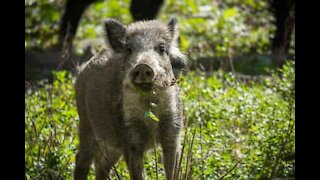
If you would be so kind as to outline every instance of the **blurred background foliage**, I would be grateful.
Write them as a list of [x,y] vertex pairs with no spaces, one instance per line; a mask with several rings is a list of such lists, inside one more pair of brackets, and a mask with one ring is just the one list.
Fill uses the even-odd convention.
[[[274,24],[275,18],[270,11],[270,3],[266,0],[166,0],[157,17],[164,22],[168,22],[171,17],[176,17],[180,25],[181,37],[181,49],[187,55],[191,65],[202,60],[209,60],[209,65],[204,62],[204,67],[197,67],[192,71],[183,75],[181,81],[187,126],[183,134],[183,144],[184,148],[180,171],[182,179],[266,179],[295,177],[295,74],[294,59],[290,59],[282,68],[277,69],[271,55],[272,41],[276,28]],[[68,71],[53,71],[53,80],[42,79],[33,83],[26,81],[25,104],[25,133],[26,179],[72,179],[72,172],[74,168],[74,157],[78,143],[77,131],[78,117],[75,105],[73,88],[74,76]],[[25,0],[25,52],[44,52],[54,48],[58,42],[59,25],[66,1],[62,0]],[[82,55],[89,40],[97,51],[105,41],[102,29],[102,21],[107,18],[115,18],[126,24],[133,22],[129,9],[130,0],[101,0],[88,7],[82,16],[74,42],[74,53]],[[145,164],[148,176],[155,180],[155,160],[152,152],[146,157]],[[129,178],[125,162],[121,161],[116,165],[117,173],[124,179]],[[163,179],[164,172],[161,163],[161,152],[158,148],[158,179]],[[293,31],[289,53],[294,57],[295,40]],[[210,73],[202,73],[212,64],[219,63],[218,68],[209,68]],[[111,174],[112,179],[117,179],[114,170]],[[93,171],[91,171],[89,179],[93,179]],[[231,66],[234,62],[234,70],[233,74]],[[250,76],[241,76],[239,73]]]
[[[190,61],[194,63],[201,57],[205,57],[211,61],[219,61],[221,69],[228,70],[229,64],[225,57],[231,56],[236,58],[234,62],[240,72],[250,74],[267,73],[264,68],[274,68],[275,63],[272,55],[272,40],[275,34],[275,18],[272,13],[269,1],[265,0],[228,0],[224,1],[216,0],[187,0],[183,1],[165,0],[157,17],[164,22],[168,22],[171,17],[175,17],[179,20],[181,35],[181,48],[188,56]],[[64,11],[65,1],[61,0],[25,0],[25,13],[26,17],[25,30],[25,45],[26,51],[43,51],[51,49],[58,43],[58,33],[60,20]],[[126,24],[134,22],[129,10],[130,4],[130,0],[100,0],[87,8],[81,18],[76,35],[74,39],[74,52],[78,54],[83,54],[88,44],[92,44],[94,49],[99,49],[104,42],[104,34],[102,30],[102,21],[107,18],[115,18]],[[294,29],[293,31],[289,51],[290,57],[294,57]],[[249,64],[260,70],[254,73],[255,69],[247,69]]]
[[[235,52],[247,53],[248,52],[256,52],[261,53],[270,51],[270,40],[274,33],[275,28],[272,22],[274,18],[268,9],[269,4],[265,1],[251,0],[230,0],[226,1],[198,0],[190,0],[182,1],[166,0],[159,14],[158,18],[166,22],[172,17],[177,17],[179,21],[182,34],[181,40],[183,50],[191,51],[193,56],[206,55],[210,55],[221,56],[226,55],[228,48],[233,48]],[[65,2],[61,0],[25,0],[26,30],[26,49],[37,49],[42,50],[52,47],[57,41],[57,35],[59,23]],[[76,38],[78,40],[90,38],[103,38],[103,34],[101,26],[102,20],[106,18],[115,18],[127,24],[133,21],[129,11],[130,1],[126,0],[119,1],[115,0],[109,0],[107,1],[100,1],[90,6],[85,12],[81,20]]]

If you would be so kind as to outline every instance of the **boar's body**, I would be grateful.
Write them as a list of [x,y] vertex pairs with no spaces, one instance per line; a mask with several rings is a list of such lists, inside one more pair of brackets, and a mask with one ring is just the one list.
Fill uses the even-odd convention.
[[[123,124],[122,119],[121,94],[122,88],[123,70],[121,70],[122,65],[121,58],[109,56],[108,51],[105,49],[86,63],[80,67],[78,77],[76,83],[76,99],[79,115],[81,119],[80,122],[80,139],[93,138],[104,141],[110,145],[119,148],[122,146],[122,140],[121,124]],[[87,133],[95,135],[89,137]]]
[[[78,67],[78,74],[75,86],[77,107],[80,119],[79,129],[80,143],[76,159],[75,179],[86,179],[90,165],[94,160],[96,179],[105,179],[108,175],[111,168],[118,160],[120,156],[124,155],[130,174],[131,179],[144,179],[143,166],[143,153],[154,146],[154,140],[162,145],[164,157],[164,165],[167,179],[173,179],[175,162],[179,152],[180,136],[180,131],[182,127],[182,107],[178,85],[174,82],[178,72],[173,65],[175,64],[179,70],[183,64],[183,56],[177,48],[177,34],[175,26],[175,22],[171,21],[168,26],[160,24],[156,21],[139,22],[130,27],[124,27],[118,21],[110,20],[106,22],[106,29],[111,49],[104,49],[98,54],[82,65]],[[146,115],[151,110],[160,119],[158,123]],[[157,104],[152,107],[152,103]]]

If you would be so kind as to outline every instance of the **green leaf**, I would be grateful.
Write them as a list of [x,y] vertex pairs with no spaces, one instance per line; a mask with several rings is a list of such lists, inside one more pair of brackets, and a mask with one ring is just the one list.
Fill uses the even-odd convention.
[[146,111],[144,115],[146,117],[148,117],[155,121],[159,122],[159,118],[155,115],[153,114],[151,110],[147,111]]

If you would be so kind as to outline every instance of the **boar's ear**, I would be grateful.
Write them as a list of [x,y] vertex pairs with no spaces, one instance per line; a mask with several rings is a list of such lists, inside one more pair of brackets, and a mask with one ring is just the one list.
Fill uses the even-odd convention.
[[125,39],[126,27],[118,21],[116,20],[110,19],[108,19],[104,21],[104,29],[108,40],[111,46],[115,51],[115,52],[119,52],[124,49],[125,42],[124,41]]
[[189,64],[185,55],[181,53],[177,47],[171,47],[169,55],[173,71],[175,78],[178,79],[178,78],[181,73],[189,68]]
[[178,23],[176,18],[172,18],[167,25],[169,30],[170,30],[170,32],[172,36],[172,42],[173,40],[176,44],[177,43],[179,36],[178,27]]

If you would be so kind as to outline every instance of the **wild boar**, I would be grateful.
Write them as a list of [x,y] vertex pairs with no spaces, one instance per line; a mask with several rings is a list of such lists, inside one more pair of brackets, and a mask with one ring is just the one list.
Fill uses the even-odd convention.
[[[74,173],[74,179],[87,179],[88,172],[91,165],[94,161],[96,179],[107,179],[110,170],[123,154],[132,180],[146,179],[143,168],[143,156],[145,152],[153,147],[155,141],[160,143],[163,151],[163,160],[167,180],[174,180],[174,171],[179,154],[180,142],[180,132],[183,126],[182,111],[182,104],[179,87],[176,81],[182,69],[186,67],[186,58],[180,51],[178,47],[179,34],[176,19],[172,19],[167,25],[155,20],[147,21],[140,21],[126,26],[115,20],[108,19],[103,22],[106,38],[110,48],[104,48],[87,62],[79,66],[75,87],[77,108],[80,120],[79,125],[79,150],[76,155],[76,167]],[[149,118],[153,114],[155,118]]]

